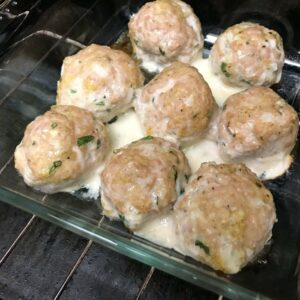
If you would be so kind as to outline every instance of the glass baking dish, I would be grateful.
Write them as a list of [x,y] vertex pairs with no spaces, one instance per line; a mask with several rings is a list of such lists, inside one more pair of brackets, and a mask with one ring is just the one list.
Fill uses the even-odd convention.
[[[173,250],[164,248],[131,234],[118,222],[113,222],[102,216],[100,209],[96,202],[83,200],[78,192],[75,196],[63,193],[48,195],[37,192],[26,186],[14,168],[13,151],[22,138],[25,127],[33,118],[47,110],[55,102],[56,86],[63,58],[76,52],[85,45],[94,42],[101,44],[112,44],[126,28],[129,17],[144,1],[128,4],[115,1],[110,4],[99,1],[87,1],[84,7],[76,1],[71,1],[66,5],[72,8],[70,13],[70,24],[66,27],[49,22],[43,23],[43,30],[36,30],[18,40],[2,53],[0,61],[0,200],[6,202],[107,247],[111,249],[197,285],[234,299],[263,299],[267,298],[286,299],[296,299],[300,292],[298,287],[299,277],[298,271],[300,242],[300,156],[297,143],[294,152],[294,163],[288,172],[279,178],[265,183],[273,193],[277,210],[278,221],[274,228],[272,241],[266,248],[262,257],[256,262],[246,267],[238,274],[229,276],[212,270],[188,257],[182,255]],[[298,52],[290,46],[286,49],[287,57],[281,82],[273,88],[300,112],[300,65]],[[212,9],[194,0],[192,5],[202,20],[205,39],[205,56],[208,52],[221,27],[214,25]],[[232,22],[238,22],[242,20],[257,20],[277,30],[282,34],[287,46],[290,41],[286,38],[284,30],[272,18],[253,13],[245,14],[243,10],[240,19],[235,18]],[[206,18],[204,12],[212,14],[212,21]],[[79,15],[74,20],[74,10]],[[205,11],[198,12],[203,6]]]

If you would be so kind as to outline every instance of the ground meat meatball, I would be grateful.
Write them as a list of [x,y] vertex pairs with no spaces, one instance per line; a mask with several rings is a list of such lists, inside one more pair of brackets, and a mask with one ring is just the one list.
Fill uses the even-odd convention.
[[272,228],[276,218],[275,208],[272,195],[248,168],[240,164],[224,164],[204,163],[191,178],[186,188],[185,194],[176,204],[174,208],[179,237],[184,253],[218,270],[228,273],[236,273],[259,253],[272,235]]
[[174,145],[162,139],[149,136],[132,143],[125,147],[118,150],[116,154],[108,161],[101,175],[102,188],[101,199],[104,214],[111,218],[122,220],[129,229],[134,230],[140,227],[145,221],[161,212],[165,211],[171,208],[180,193],[183,192],[187,179],[190,174],[190,169],[187,160],[182,152]]
[[61,74],[61,78],[58,83],[57,104],[69,105],[73,105],[84,108],[92,112],[100,121],[107,122],[117,115],[129,109],[132,105],[132,101],[135,96],[135,89],[143,85],[143,77],[135,61],[127,54],[119,50],[114,50],[106,46],[92,44],[74,55],[65,58],[63,64]]
[[87,173],[92,171],[97,166],[102,163],[109,148],[109,138],[105,126],[99,121],[95,120],[91,113],[83,109],[73,106],[53,106],[50,110],[43,115],[38,117],[27,126],[23,139],[15,151],[15,166],[18,171],[24,178],[26,184],[44,192],[51,193],[57,192],[62,190],[73,184]]
[[211,65],[215,73],[221,76],[224,81],[239,86],[247,86],[251,85],[258,86],[270,86],[275,83],[279,82],[284,62],[284,53],[281,36],[276,32],[260,25],[248,22],[244,22],[230,27],[219,36],[212,49],[210,57]]
[[190,141],[202,135],[208,127],[209,123],[214,111],[217,107],[209,87],[197,69],[189,65],[177,62],[166,68],[144,87],[141,94],[136,100],[135,105],[136,111],[143,126],[146,134],[163,137],[175,141]]
[[133,16],[129,23],[129,34],[133,47],[135,53],[138,59],[142,60],[142,66],[150,72],[158,72],[171,62],[178,61],[189,63],[202,54],[201,53],[203,46],[203,37],[201,31],[201,25],[199,20],[190,6],[183,2],[178,0],[159,0],[147,3],[141,8],[137,14]]
[[293,148],[296,140],[299,124],[298,116],[295,110],[277,94],[269,88],[263,87],[253,87],[241,92],[230,96],[226,102],[221,113],[218,125],[218,140],[220,153],[225,160],[240,160],[245,158],[258,157],[267,157],[281,152],[285,154],[289,154]]

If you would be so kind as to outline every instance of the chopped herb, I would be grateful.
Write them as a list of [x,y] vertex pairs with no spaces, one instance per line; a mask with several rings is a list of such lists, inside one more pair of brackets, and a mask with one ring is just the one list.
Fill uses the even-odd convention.
[[55,122],[54,121],[51,125],[52,130],[53,129],[57,127],[57,123]]
[[162,56],[166,55],[165,54],[165,51],[160,47],[159,46],[159,50]]
[[109,108],[105,110],[109,113],[110,111],[111,113],[111,109]]
[[104,106],[105,104],[105,102],[104,101],[101,101],[94,103],[98,106]]
[[177,169],[175,165],[174,166],[173,164],[172,169],[174,173],[174,179],[176,182],[178,175]]
[[189,178],[189,177],[186,173],[184,176],[186,180],[187,182]]
[[153,136],[149,135],[144,137],[140,140],[148,140],[146,141],[150,140],[153,140]]
[[99,139],[97,139],[97,149],[99,149],[101,145],[101,140]]
[[94,140],[94,136],[90,135],[86,135],[88,136],[83,136],[78,138],[77,140],[77,144],[79,147],[84,145]]
[[56,162],[55,160],[49,169],[49,174],[52,174],[56,169],[62,165],[62,161],[61,160],[57,160]]
[[119,149],[114,149],[113,152],[115,154],[119,152],[121,150]]
[[199,247],[208,255],[210,255],[210,251],[209,247],[205,245],[202,241],[198,240],[196,240],[195,243],[195,245]]
[[70,91],[70,93],[75,94],[73,93],[77,93],[77,90],[71,88]]
[[230,74],[227,69],[227,63],[223,62],[221,64],[221,70],[224,74],[225,76],[229,78],[230,76]]
[[114,117],[110,120],[106,123],[108,124],[111,124],[117,121],[118,117],[119,116],[116,116]]
[[152,97],[151,101],[152,101],[153,104],[155,100],[155,97]]
[[119,215],[119,219],[123,222],[125,222],[125,218],[124,215],[120,214]]

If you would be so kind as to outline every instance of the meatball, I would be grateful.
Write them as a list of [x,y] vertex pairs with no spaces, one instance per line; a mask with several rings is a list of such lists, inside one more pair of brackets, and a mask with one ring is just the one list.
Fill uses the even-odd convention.
[[278,33],[263,26],[254,23],[244,22],[230,27],[220,35],[212,48],[210,56],[211,65],[215,73],[221,76],[224,81],[239,86],[269,86],[280,81],[282,69],[284,62],[284,53],[281,36]]
[[137,14],[133,16],[129,23],[129,34],[133,47],[135,53],[138,59],[142,60],[142,66],[150,72],[156,72],[161,70],[170,63],[176,61],[180,61],[186,63],[190,63],[197,57],[201,55],[203,44],[203,37],[201,31],[201,25],[199,20],[189,5],[179,0],[158,0],[156,1],[147,3],[141,8]]
[[241,164],[224,164],[204,163],[191,178],[188,184],[184,195],[175,205],[174,210],[180,242],[184,253],[218,270],[228,273],[236,273],[259,253],[272,235],[272,227],[276,220],[276,213],[272,195],[249,169]]
[[73,106],[53,106],[50,110],[43,115],[38,117],[27,126],[23,139],[15,151],[15,167],[24,178],[26,184],[44,192],[51,193],[61,191],[72,185],[89,172],[93,170],[103,162],[105,156],[109,149],[109,138],[105,126],[99,121],[95,120],[91,113],[83,109]]
[[73,105],[84,108],[92,112],[101,121],[106,122],[129,109],[132,105],[132,101],[135,96],[135,92],[143,83],[143,77],[139,69],[134,60],[125,53],[119,50],[114,50],[106,46],[92,44],[74,55],[65,58],[63,63],[60,80],[58,83],[57,104],[68,105]]
[[221,156],[226,160],[239,160],[251,157],[267,157],[279,153],[289,154],[294,147],[298,131],[299,123],[297,112],[284,100],[270,88],[262,87],[253,87],[229,97],[224,106],[219,119],[218,128],[218,142]]
[[101,195],[101,201],[104,214],[110,218],[122,220],[127,227],[132,230],[138,229],[145,221],[161,212],[171,209],[179,194],[183,192],[187,179],[190,174],[190,169],[184,153],[171,143],[160,138],[156,138],[148,136],[126,146],[118,150],[107,163],[101,175],[102,188]]
[[208,127],[211,118],[216,107],[216,104],[212,95],[210,88],[196,68],[182,63],[177,62],[166,68],[144,87],[140,96],[136,98],[135,105],[136,111],[146,134],[158,136],[177,141],[188,141],[196,138],[202,135]]

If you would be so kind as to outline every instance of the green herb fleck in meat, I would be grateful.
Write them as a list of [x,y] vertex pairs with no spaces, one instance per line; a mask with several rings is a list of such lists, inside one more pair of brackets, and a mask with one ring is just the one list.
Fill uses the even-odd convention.
[[221,65],[221,70],[228,79],[230,76],[231,76],[227,69],[228,66],[227,65],[225,62],[222,62]]
[[56,169],[62,165],[62,161],[60,160],[56,160],[58,161],[54,161],[52,165],[50,166],[49,170],[49,174],[52,174]]
[[103,101],[97,101],[95,104],[98,106],[104,106],[105,104],[105,102]]
[[54,121],[51,125],[52,130],[53,129],[57,127],[57,123],[55,122]]
[[209,247],[205,245],[202,241],[198,240],[195,241],[195,246],[197,246],[201,248],[207,255],[210,255],[210,251]]
[[77,90],[71,88],[70,91],[70,93],[75,94],[73,93],[77,93]]
[[153,140],[153,136],[149,135],[144,137],[140,140],[147,140],[148,141]]
[[90,135],[86,135],[88,136],[83,136],[78,138],[77,140],[77,144],[79,147],[84,145],[94,140],[94,136]]

